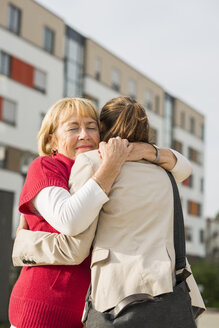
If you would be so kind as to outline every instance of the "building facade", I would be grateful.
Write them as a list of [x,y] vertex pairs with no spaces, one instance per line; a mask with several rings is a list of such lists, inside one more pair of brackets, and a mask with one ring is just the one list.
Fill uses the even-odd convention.
[[219,261],[219,217],[218,215],[215,219],[209,218],[207,218],[207,222],[206,227],[205,234],[206,254],[208,258]]
[[191,256],[205,256],[204,232],[206,223],[204,216],[204,153],[205,145],[204,140],[205,120],[204,116],[182,101],[167,93],[165,89],[114,55],[92,40],[86,39],[85,47],[84,78],[84,96],[93,100],[97,105],[99,109],[111,98],[121,95],[131,96],[145,106],[151,127],[150,135],[152,141],[163,147],[170,147],[179,151],[190,160],[193,166],[193,174],[179,186],[185,219],[185,227],[187,246],[187,253]]
[[205,256],[205,247],[204,234],[206,226],[206,220],[204,216],[204,152],[205,148],[204,137],[204,133],[205,125],[204,116],[179,99],[175,99],[174,102],[173,129],[172,147],[179,151],[190,160],[193,166],[193,174],[180,185],[180,189],[182,204],[185,215],[185,232],[187,243],[187,251],[190,256]]
[[182,101],[167,93],[164,88],[91,39],[85,37],[69,26],[60,18],[33,0],[1,0],[0,17],[0,214],[0,247],[7,250],[0,258],[1,275],[0,288],[0,294],[4,295],[0,300],[0,322],[7,317],[7,302],[9,294],[8,281],[10,266],[11,240],[14,236],[19,216],[18,209],[18,201],[28,167],[37,154],[36,137],[43,117],[50,106],[57,100],[64,96],[75,97],[86,97],[94,101],[99,109],[110,99],[122,95],[132,96],[145,107],[150,123],[150,140],[162,147],[171,147],[179,151],[191,160],[194,168],[193,175],[180,185],[180,190],[185,218],[187,245],[187,251],[190,255],[199,256],[205,256],[204,238],[205,220],[203,216],[204,196],[204,116]]
[[1,299],[0,304],[0,322],[7,317],[7,300],[9,295],[8,278],[10,269],[11,243],[19,217],[18,208],[18,201],[28,166],[37,154],[36,136],[41,124],[42,118],[50,105],[63,96],[64,82],[63,72],[64,68],[64,43],[65,25],[62,20],[35,2],[28,0],[2,0],[0,14],[0,210],[0,247],[6,251],[1,253],[0,258],[1,273],[0,288]]

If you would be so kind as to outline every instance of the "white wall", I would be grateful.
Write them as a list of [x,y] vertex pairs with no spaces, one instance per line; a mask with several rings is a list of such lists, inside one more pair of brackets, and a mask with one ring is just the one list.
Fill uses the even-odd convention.
[[40,49],[28,42],[4,29],[0,28],[0,49],[11,55],[16,57],[26,62],[43,71],[47,74],[47,80],[46,95],[40,92],[23,85],[0,74],[0,95],[4,97],[12,100],[17,103],[17,125],[12,127],[0,121],[0,139],[2,143],[9,144],[15,147],[32,151],[36,151],[36,136],[41,124],[41,113],[46,112],[51,105],[63,96],[63,72],[64,68],[62,61]]
[[112,98],[117,97],[121,95],[119,92],[115,91],[102,83],[88,76],[85,76],[84,81],[84,93],[97,99],[98,101],[99,106],[98,110],[100,111],[100,110],[106,102]]

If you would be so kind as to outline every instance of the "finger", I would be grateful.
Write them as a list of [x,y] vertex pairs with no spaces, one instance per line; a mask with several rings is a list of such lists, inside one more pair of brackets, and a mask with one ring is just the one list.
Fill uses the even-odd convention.
[[122,141],[127,147],[129,145],[129,141],[126,139],[122,139]]
[[113,137],[114,138],[110,138],[108,141],[108,143],[112,143],[117,139]]

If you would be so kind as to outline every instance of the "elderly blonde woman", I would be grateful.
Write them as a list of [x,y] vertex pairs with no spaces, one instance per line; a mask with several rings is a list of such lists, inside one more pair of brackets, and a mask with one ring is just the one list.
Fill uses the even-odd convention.
[[[80,264],[88,255],[96,227],[97,220],[92,223],[90,219],[90,227],[83,233],[77,228],[75,224],[70,224],[63,222],[59,226],[56,226],[57,230],[76,237],[74,238],[56,234],[50,234],[42,232],[20,231],[15,246],[14,260],[15,264],[19,264],[19,257],[16,256],[16,251],[21,251],[22,246],[26,248],[21,257],[25,265],[33,265],[33,262],[38,265],[47,264]],[[146,143],[148,140],[148,128],[147,127],[141,131],[141,138],[131,140],[127,134],[126,137],[132,141],[143,141],[143,143],[137,144],[133,147],[131,156],[129,153],[129,159],[145,159],[152,162],[156,159],[160,163],[167,169],[171,169],[177,181],[181,181],[187,177],[191,171],[191,166],[180,154],[176,153],[177,158],[168,150],[161,150],[161,158],[159,159],[159,151],[152,146]],[[97,152],[91,152],[91,157],[87,156],[78,158],[80,164],[73,169],[72,174],[72,191],[75,196],[80,191],[87,179],[93,178],[101,187],[104,191],[108,192],[109,188],[105,181],[105,177],[97,174],[105,161],[105,152],[107,145],[102,143],[101,153],[102,161]],[[90,217],[90,213],[95,204],[83,202],[86,214],[81,220],[87,221],[86,216]],[[143,172],[142,179],[144,185],[145,199],[146,201],[148,192],[150,192],[150,187],[147,182],[148,175]],[[113,136],[115,137],[119,133],[122,121],[122,116],[119,121],[112,121],[114,131]],[[105,139],[110,140],[107,120],[111,117],[108,114],[101,122],[105,128]],[[152,168],[151,171],[152,175],[149,179],[153,180],[153,174],[160,172],[157,165],[147,166],[145,161],[144,166]],[[124,205],[120,194],[117,198],[118,205],[118,209],[124,210]],[[107,241],[114,233],[109,230],[108,233],[104,233],[101,238]],[[49,215],[46,206],[41,209],[41,213],[45,218]],[[105,309],[112,300],[109,296],[109,300],[104,299],[103,305]],[[73,290],[79,286],[81,289],[80,278],[78,276],[78,286],[75,278]],[[31,232],[34,239],[32,243],[36,246],[35,251],[31,246],[31,242],[29,239]],[[135,202],[137,207],[139,206],[139,201],[134,195],[132,202]],[[53,286],[55,293],[57,290],[58,284],[55,282]],[[44,203],[49,204],[50,198],[44,198]],[[130,162],[125,165],[138,165],[133,162]],[[127,145],[126,142],[121,140],[122,146]],[[51,226],[55,218],[52,215]],[[93,157],[97,156],[96,161],[93,162]],[[135,183],[131,177],[130,184]],[[93,258],[93,265],[95,262],[96,254]],[[104,259],[107,259],[106,254],[104,250]],[[36,198],[33,205],[37,206]],[[132,122],[132,115],[128,118]],[[97,286],[95,283],[94,294]],[[127,189],[127,195],[131,192]],[[111,205],[111,197],[108,204]],[[85,223],[82,228],[86,229]],[[116,188],[117,182],[113,188]],[[129,211],[129,205],[126,210]],[[62,325],[64,328],[68,325]]]

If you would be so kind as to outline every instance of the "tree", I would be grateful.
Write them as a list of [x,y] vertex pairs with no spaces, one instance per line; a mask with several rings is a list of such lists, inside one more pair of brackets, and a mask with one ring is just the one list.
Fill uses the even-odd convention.
[[198,285],[202,286],[202,295],[205,303],[207,307],[210,307],[219,308],[219,262],[212,261],[212,260],[205,259],[203,260],[197,260],[192,263],[192,269],[193,273]]

